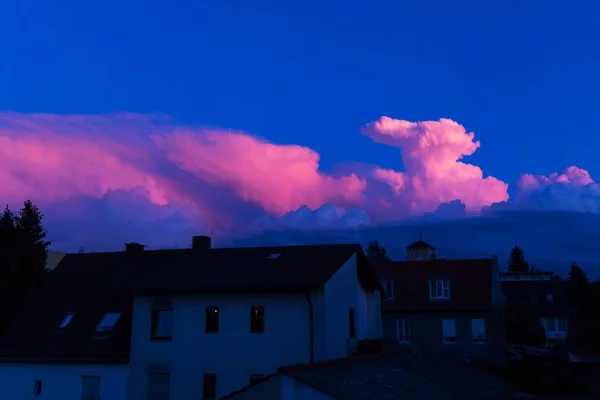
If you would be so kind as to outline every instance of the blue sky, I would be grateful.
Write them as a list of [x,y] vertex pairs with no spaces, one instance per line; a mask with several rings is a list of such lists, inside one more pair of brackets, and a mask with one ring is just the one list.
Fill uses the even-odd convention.
[[[403,162],[408,144],[388,143],[375,133],[361,134],[361,127],[384,116],[415,122],[450,118],[474,133],[482,148],[463,160],[502,182],[491,184],[478,179],[475,191],[454,196],[468,208],[502,202],[503,182],[510,184],[511,202],[519,198],[514,185],[523,173],[546,176],[574,165],[589,172],[592,178],[600,176],[596,153],[600,143],[596,121],[600,88],[600,3],[593,1],[417,1],[407,2],[307,1],[294,3],[277,1],[149,1],[57,2],[22,0],[0,4],[0,139],[9,138],[0,148],[0,182],[13,182],[0,189],[0,197],[19,202],[30,196],[44,207],[58,244],[71,251],[82,245],[111,249],[137,235],[159,247],[165,236],[187,238],[193,233],[214,232],[218,218],[237,231],[264,212],[268,223],[304,205],[320,212],[300,211],[290,216],[294,230],[310,219],[321,228],[322,218],[340,225],[394,220],[397,215],[415,215],[406,208],[417,203],[435,216],[437,206],[454,200],[451,181],[435,193],[440,181],[432,180],[429,196],[416,196],[416,185],[401,194],[407,201],[387,219],[372,214],[380,204],[403,200],[393,194],[393,180],[428,182],[427,163],[436,162],[435,155],[411,161],[421,170],[408,173]],[[581,170],[572,170],[568,182],[535,178],[520,198],[519,210],[599,211],[600,186],[585,178],[572,185]],[[150,148],[147,139],[161,128],[135,116],[163,114],[174,117],[175,136],[162,138],[162,148]],[[212,149],[191,142],[189,155],[169,141],[188,127],[197,135],[214,138],[220,156],[210,159]],[[248,133],[234,139],[256,151],[226,174],[222,157],[245,158],[230,136],[221,134],[230,128]],[[298,169],[312,176],[307,187],[297,173],[274,174],[284,168],[286,157],[299,158]],[[502,245],[479,248],[501,253],[513,241],[499,225],[491,223],[492,237],[502,237]],[[444,136],[448,128],[415,124],[407,132],[425,137],[437,129]],[[586,236],[581,216],[559,217],[548,231],[556,233],[565,219],[575,218],[579,235]],[[527,238],[541,259],[546,238],[538,228],[539,237]],[[363,181],[338,181],[340,162]],[[384,189],[368,173],[394,170]],[[563,264],[582,253],[574,242],[563,250]],[[131,204],[140,204],[126,229],[119,225]],[[334,207],[358,207],[346,220],[338,220]],[[252,141],[256,135],[276,145],[293,144],[302,148],[268,147]],[[477,248],[466,236],[457,256]],[[266,174],[265,169],[277,176],[261,185],[256,171]],[[519,219],[521,224],[544,226],[536,216]],[[476,236],[482,219],[462,231]],[[125,112],[130,114],[98,120],[92,116]],[[189,201],[201,211],[193,215],[186,213]],[[495,195],[472,200],[493,186]],[[311,170],[314,155],[321,157],[317,172]],[[264,188],[289,185],[275,195]],[[416,228],[404,228],[402,237],[412,237]],[[588,252],[584,257],[591,266],[597,254]],[[450,163],[446,175],[457,174],[455,162]],[[377,165],[375,169],[352,167],[355,163]],[[211,165],[182,165],[200,159]],[[78,150],[64,150],[78,138]],[[218,131],[197,131],[195,126],[212,127]],[[275,153],[280,155],[276,161],[261,163]],[[36,148],[35,163],[26,151]],[[163,234],[151,237],[158,223]],[[298,236],[292,229],[282,240]],[[100,245],[94,231],[105,235]]]
[[483,146],[471,159],[487,173],[513,183],[521,172],[548,174],[573,164],[589,170],[593,176],[600,174],[593,150],[600,144],[593,119],[598,106],[600,51],[596,41],[600,38],[600,2],[531,1],[527,2],[435,1],[393,2],[321,1],[317,2],[241,1],[152,1],[54,2],[25,0],[3,3],[0,15],[0,55],[0,110],[59,113],[160,112],[171,114],[186,122],[241,129],[279,143],[300,143],[320,151],[324,169],[341,160],[360,160],[398,168],[397,151],[375,144],[357,133],[360,126],[383,115],[415,121],[449,117],[475,132]]

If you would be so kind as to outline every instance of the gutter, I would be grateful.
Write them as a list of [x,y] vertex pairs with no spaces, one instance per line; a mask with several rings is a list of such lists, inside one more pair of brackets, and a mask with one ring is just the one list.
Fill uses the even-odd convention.
[[312,302],[310,298],[310,293],[306,291],[306,299],[308,303],[309,307],[309,338],[310,364],[314,364],[314,310]]

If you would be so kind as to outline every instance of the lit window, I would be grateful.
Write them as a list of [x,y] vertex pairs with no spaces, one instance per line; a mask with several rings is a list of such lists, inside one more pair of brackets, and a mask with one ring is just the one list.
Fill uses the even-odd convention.
[[452,319],[442,319],[442,329],[443,343],[448,344],[457,344],[456,325],[456,320]]
[[73,318],[75,314],[73,313],[67,313],[63,318],[60,323],[58,327],[58,329],[65,329],[69,324]]
[[265,332],[265,311],[264,307],[251,307],[251,332],[256,333]]
[[410,321],[406,319],[398,319],[397,322],[397,337],[398,343],[410,343]]
[[482,344],[486,343],[485,319],[471,319],[471,327],[473,343]]
[[394,298],[394,282],[392,281],[381,281],[381,285],[384,290],[385,298],[384,300],[393,300]]
[[122,314],[119,312],[108,312],[110,313],[106,313],[99,324],[96,328],[96,332],[111,332]]
[[449,280],[434,280],[429,282],[430,295],[430,299],[449,299],[450,297]]

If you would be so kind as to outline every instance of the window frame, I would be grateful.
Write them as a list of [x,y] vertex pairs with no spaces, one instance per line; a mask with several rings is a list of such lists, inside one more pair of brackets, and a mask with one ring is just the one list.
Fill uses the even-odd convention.
[[[170,301],[165,301],[157,302],[155,301],[152,306],[151,319],[151,331],[150,337],[151,341],[164,341],[168,342],[173,340],[174,320],[174,312],[172,304]],[[159,323],[161,313],[171,313],[171,318],[170,335],[161,335],[157,334],[158,323]]]
[[[407,344],[411,343],[411,325],[409,319],[396,319],[396,327],[397,333],[396,337],[399,344]],[[401,340],[401,327],[402,329],[402,336],[403,340]]]
[[[262,333],[266,332],[266,312],[264,306],[252,306],[250,310],[250,333]],[[262,312],[262,324],[261,322],[262,327],[257,327],[255,324],[255,314],[258,316],[257,312]]]
[[356,339],[356,316],[355,309],[353,308],[349,308],[348,313],[348,330],[349,328],[348,335],[349,339]]
[[[429,300],[450,300],[451,298],[450,279],[430,279],[429,282]],[[439,292],[441,288],[441,296]]]
[[[487,344],[487,326],[485,318],[472,318],[471,321],[471,334],[473,343],[478,345]],[[479,334],[476,335],[474,327],[474,322],[477,321],[483,321],[483,332]]]
[[[450,318],[444,318],[441,320],[442,330],[442,340],[444,344],[452,345],[456,345],[458,342],[457,332],[456,319]],[[454,334],[453,336],[447,335],[445,334],[448,332],[445,332],[444,327],[445,326],[444,321],[451,321],[452,329]],[[448,340],[448,338],[454,339],[452,340]]]
[[[394,300],[395,296],[395,282],[392,280],[385,280],[385,279],[380,281],[381,286],[383,287],[385,296],[384,301],[390,301]],[[391,294],[388,294],[387,285],[389,285]]]
[[[218,398],[217,395],[217,375],[213,373],[204,373],[203,375],[202,398],[204,400],[215,400]],[[214,393],[212,394],[215,396],[208,396],[212,393],[207,393],[207,384],[206,384],[208,379],[212,379]]]
[[[220,312],[219,307],[213,306],[209,307],[205,307],[205,327],[204,332],[207,333],[217,333],[219,332],[220,324]],[[209,324],[210,316],[216,314],[216,326],[209,329]]]

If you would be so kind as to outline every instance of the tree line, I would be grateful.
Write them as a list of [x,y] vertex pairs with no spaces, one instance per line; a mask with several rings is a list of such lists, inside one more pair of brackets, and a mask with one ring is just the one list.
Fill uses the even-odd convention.
[[46,264],[48,246],[52,243],[46,239],[46,231],[42,223],[43,216],[38,207],[28,200],[24,202],[23,207],[15,213],[6,205],[0,217],[0,332],[4,330],[24,303],[32,290],[41,285],[47,273]]

